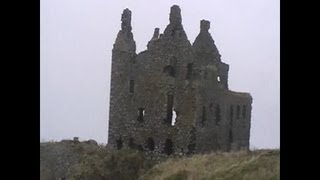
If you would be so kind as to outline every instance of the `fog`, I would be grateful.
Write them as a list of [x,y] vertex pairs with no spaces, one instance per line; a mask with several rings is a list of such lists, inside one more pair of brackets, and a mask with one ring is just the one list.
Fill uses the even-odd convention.
[[70,139],[76,136],[81,140],[93,139],[101,143],[107,143],[111,65],[111,50],[117,34],[121,27],[121,14],[123,9],[128,8],[132,11],[132,26],[138,52],[145,50],[147,43],[151,38],[155,27],[159,27],[161,33],[169,22],[169,15],[170,7],[175,4],[180,5],[183,25],[191,44],[200,31],[200,20],[205,19],[211,22],[210,32],[222,56],[222,61],[230,65],[229,74],[229,88],[234,91],[248,92],[253,96],[250,144],[251,148],[280,148],[280,32],[280,9],[278,0],[199,0],[195,1],[169,0],[121,0],[117,1],[97,0],[40,0],[40,88],[40,135],[41,141]]

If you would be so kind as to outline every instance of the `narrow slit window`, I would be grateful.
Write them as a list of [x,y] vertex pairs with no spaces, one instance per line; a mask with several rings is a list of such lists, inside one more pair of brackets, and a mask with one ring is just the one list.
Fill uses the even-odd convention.
[[134,93],[134,80],[130,80],[129,85],[129,91],[130,93]]
[[167,114],[166,121],[168,124],[172,124],[173,114],[173,104],[174,96],[169,94],[167,96]]
[[220,107],[218,104],[215,109],[216,120],[216,124],[219,125],[221,120],[221,113],[220,110],[221,112]]
[[230,109],[230,124],[232,124],[234,112],[233,111],[233,106],[231,104]]
[[143,122],[144,121],[145,109],[143,108],[139,108],[138,111],[138,117],[137,119],[139,122]]
[[237,119],[241,118],[240,117],[240,105],[237,105],[236,116]]
[[243,118],[246,118],[246,105],[243,105],[242,114]]
[[186,79],[191,79],[193,71],[193,63],[189,63],[187,66],[187,70]]
[[[228,137],[230,145],[232,142],[233,144],[233,136],[232,129],[229,130],[229,134]],[[230,149],[230,148],[229,147],[229,149]]]
[[206,108],[207,107],[203,106],[202,111],[202,124],[203,126],[206,120]]

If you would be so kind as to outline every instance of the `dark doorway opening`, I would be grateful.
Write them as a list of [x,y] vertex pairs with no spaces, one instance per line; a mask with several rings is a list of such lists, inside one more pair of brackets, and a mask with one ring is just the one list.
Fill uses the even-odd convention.
[[129,138],[129,141],[128,146],[130,149],[134,149],[135,147],[134,138]]
[[173,143],[171,139],[166,139],[164,146],[164,153],[168,155],[172,154],[174,151],[173,147]]
[[116,139],[116,147],[117,149],[121,149],[123,146],[123,141],[121,135],[117,141]]
[[147,141],[147,148],[151,151],[153,151],[155,148],[154,142],[153,138],[148,138]]

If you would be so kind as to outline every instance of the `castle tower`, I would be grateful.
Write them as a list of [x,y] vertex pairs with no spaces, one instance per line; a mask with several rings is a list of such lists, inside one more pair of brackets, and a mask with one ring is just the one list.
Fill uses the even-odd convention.
[[[131,11],[128,9],[124,9],[121,19],[121,29],[118,33],[116,40],[113,46],[112,55],[111,78],[110,102],[109,119],[109,132],[108,141],[112,142],[116,139],[122,141],[119,133],[122,129],[127,124],[128,118],[123,116],[122,112],[126,112],[130,106],[126,101],[129,97],[128,89],[134,85],[130,84],[132,67],[133,62],[136,56],[136,47],[135,42],[133,38],[131,23]],[[117,137],[114,136],[117,135]]]
[[233,92],[228,89],[228,75],[229,65],[222,62],[219,52],[209,32],[210,22],[203,19],[200,23],[200,32],[192,46],[183,28],[180,8],[175,5],[171,7],[169,22],[162,35],[159,28],[155,28],[154,34],[147,46],[147,50],[137,54],[131,30],[131,10],[125,9],[122,15],[122,25],[112,51],[111,87],[108,143],[115,148],[131,148],[151,152],[158,155],[185,154],[218,150],[245,149],[249,148],[251,106],[252,98],[248,93],[241,93]]

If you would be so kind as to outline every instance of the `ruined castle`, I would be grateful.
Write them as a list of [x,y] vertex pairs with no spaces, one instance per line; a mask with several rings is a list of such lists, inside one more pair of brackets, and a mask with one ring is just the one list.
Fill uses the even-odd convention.
[[212,37],[209,32],[210,22],[206,20],[200,20],[200,31],[193,44],[190,43],[183,28],[180,8],[175,5],[171,7],[169,23],[162,34],[159,28],[155,28],[153,36],[147,45],[147,50],[136,54],[136,47],[132,32],[131,19],[131,12],[128,8],[124,10],[121,19],[121,29],[118,34],[112,50],[112,63],[108,145],[119,149],[123,148],[138,149],[150,153],[162,155],[202,153],[212,151],[223,151],[249,149],[251,110],[252,98],[249,93],[241,93],[228,90],[228,77],[229,65],[221,61],[221,57]]

